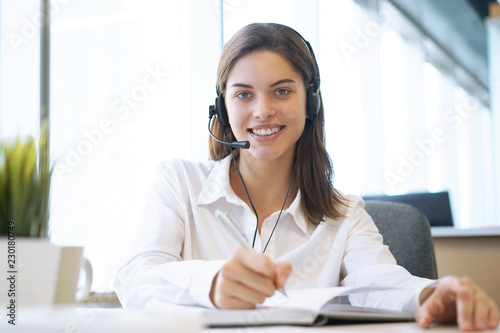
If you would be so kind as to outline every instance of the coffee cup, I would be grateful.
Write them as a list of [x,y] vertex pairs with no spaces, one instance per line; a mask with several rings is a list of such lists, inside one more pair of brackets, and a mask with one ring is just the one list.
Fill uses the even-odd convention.
[[93,272],[89,260],[83,257],[83,247],[71,246],[61,246],[59,267],[54,304],[58,305],[65,304],[72,304],[81,301],[85,296],[89,295],[92,283]]

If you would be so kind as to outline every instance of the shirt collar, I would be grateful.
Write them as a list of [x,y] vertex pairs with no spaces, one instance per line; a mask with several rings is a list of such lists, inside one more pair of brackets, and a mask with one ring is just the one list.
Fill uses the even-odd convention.
[[[229,203],[243,206],[245,204],[234,192],[230,185],[229,174],[230,163],[232,162],[231,155],[229,155],[221,160],[214,162],[214,166],[208,176],[200,192],[197,202],[198,205],[207,205],[213,203],[222,198],[226,200]],[[305,233],[307,233],[307,220],[301,204],[301,195],[299,190],[294,200],[288,209],[286,209],[282,214],[290,214],[297,226]]]
[[293,218],[293,219],[298,227],[305,233],[307,233],[307,225],[308,225],[306,217],[303,208],[301,204],[301,194],[299,189],[297,195],[297,196],[289,207],[285,212],[288,212]]
[[214,202],[221,198],[225,198],[230,203],[241,205],[244,203],[236,195],[230,185],[229,174],[229,170],[231,162],[231,155],[229,155],[221,160],[214,162],[214,166],[208,176],[200,192],[197,202],[200,205],[206,205]]

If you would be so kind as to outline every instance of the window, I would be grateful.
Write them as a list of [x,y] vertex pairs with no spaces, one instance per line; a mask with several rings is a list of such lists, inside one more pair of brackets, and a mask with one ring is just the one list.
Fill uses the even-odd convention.
[[[335,186],[344,193],[365,194],[396,194],[418,191],[450,191],[455,222],[458,227],[479,227],[493,224],[493,186],[491,113],[475,93],[456,76],[458,65],[449,60],[436,59],[424,46],[425,36],[385,1],[321,0],[312,1],[290,0],[265,1],[223,0],[190,1],[176,0],[146,0],[139,2],[117,0],[53,1],[51,36],[51,152],[55,165],[51,210],[52,238],[57,243],[83,245],[95,271],[93,290],[112,290],[115,271],[127,256],[156,164],[162,160],[173,158],[204,160],[208,158],[207,137],[208,106],[214,102],[216,70],[222,44],[240,28],[250,22],[279,22],[295,28],[312,44],[321,70],[321,91],[325,106],[327,147],[335,167]],[[0,134],[2,138],[18,134],[37,134],[39,118],[39,63],[40,43],[36,22],[39,0],[12,1],[0,0]]]
[[[333,1],[320,1],[319,20],[319,44],[315,52],[318,60],[321,76],[321,90],[325,111],[326,134],[327,148],[333,163],[335,174],[334,185],[345,193],[362,193],[369,185],[365,176],[368,172],[366,161],[370,159],[371,151],[366,149],[365,134],[365,120],[363,111],[371,96],[370,82],[365,82],[362,74],[364,69],[363,62],[364,57],[373,47],[370,39],[359,39],[358,30],[363,21],[367,19],[359,6],[351,0]],[[370,78],[376,82],[377,77],[376,73]]]
[[52,156],[56,162],[52,196],[51,222],[53,231],[52,238],[57,243],[85,245],[85,254],[93,264],[95,274],[93,285],[94,290],[112,290],[114,274],[127,256],[155,167],[162,160],[174,158],[207,159],[208,147],[199,143],[207,141],[206,122],[208,115],[208,104],[212,99],[216,60],[220,47],[217,19],[219,13],[212,3],[206,3],[205,19],[214,21],[210,28],[201,25],[187,2],[179,0],[152,0],[137,2],[92,0],[68,2],[52,20],[52,65],[51,88]]
[[[18,135],[37,135],[39,130],[40,78],[40,27],[39,23],[40,12],[38,0],[28,0],[24,1],[0,1],[0,137],[6,138]],[[9,13],[19,13],[13,16]]]

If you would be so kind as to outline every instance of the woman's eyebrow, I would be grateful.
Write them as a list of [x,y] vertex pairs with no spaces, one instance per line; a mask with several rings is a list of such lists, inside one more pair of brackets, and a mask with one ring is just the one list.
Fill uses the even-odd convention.
[[281,84],[286,83],[297,83],[294,80],[290,79],[284,79],[280,80],[270,85],[270,87],[274,87]]
[[254,88],[250,85],[242,83],[235,83],[230,86],[232,87],[239,87],[252,89]]
[[[295,83],[297,82],[291,79],[282,79],[270,85],[270,87],[274,87],[281,84],[286,83]],[[253,86],[243,83],[235,83],[230,86],[232,87],[239,87],[244,88],[253,89]]]

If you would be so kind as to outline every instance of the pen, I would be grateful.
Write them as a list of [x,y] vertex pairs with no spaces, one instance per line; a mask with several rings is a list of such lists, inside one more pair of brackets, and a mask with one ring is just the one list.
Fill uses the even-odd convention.
[[[215,210],[215,215],[224,226],[232,233],[239,238],[240,242],[241,243],[248,249],[253,250],[248,241],[239,228],[237,228],[233,221],[230,218],[227,214],[219,210]],[[286,291],[282,288],[277,288],[277,290],[283,294],[284,296],[288,296],[287,295]]]
[[251,246],[246,238],[240,230],[234,223],[227,214],[219,210],[215,210],[215,215],[224,226],[233,234],[238,237],[239,241],[243,245],[248,249],[249,249],[253,250]]

